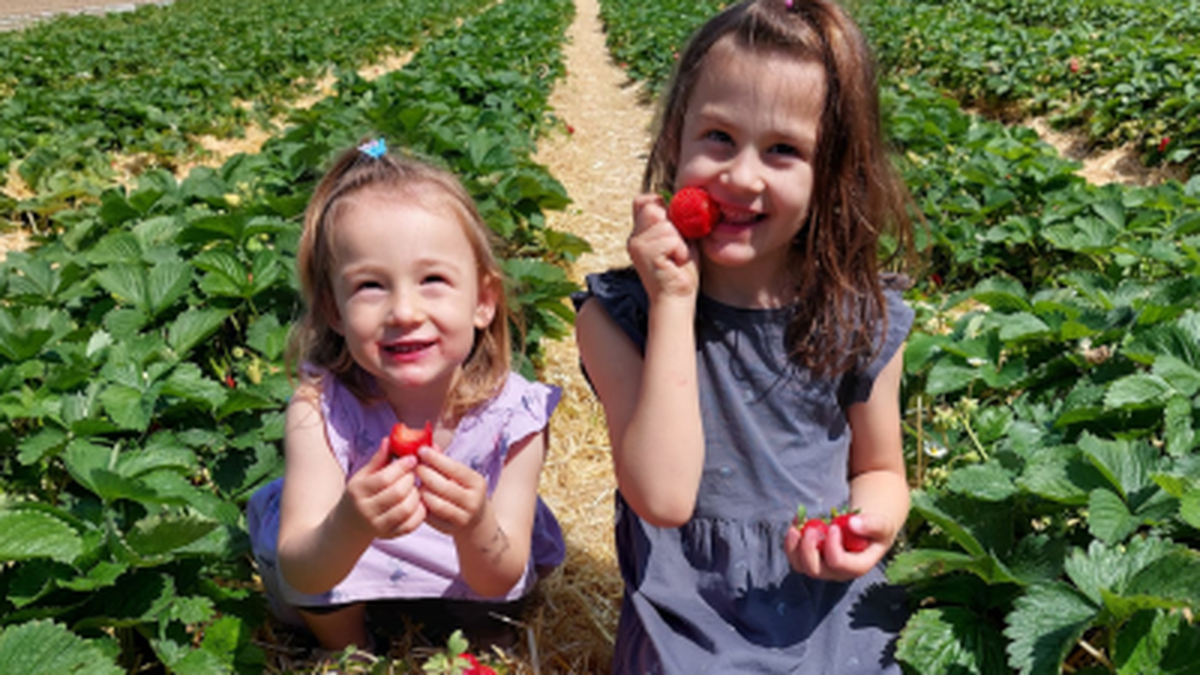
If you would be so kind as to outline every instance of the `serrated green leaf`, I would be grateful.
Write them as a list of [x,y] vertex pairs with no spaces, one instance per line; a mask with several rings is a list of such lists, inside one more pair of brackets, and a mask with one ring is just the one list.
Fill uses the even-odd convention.
[[1114,644],[1113,662],[1119,675],[1138,675],[1152,672],[1156,675],[1187,675],[1193,672],[1196,666],[1195,655],[1200,653],[1200,627],[1192,626],[1182,614],[1156,611],[1140,612],[1124,625],[1117,634]]
[[928,374],[925,389],[926,393],[933,395],[951,393],[965,388],[977,379],[980,374],[980,369],[975,367],[960,364],[949,358],[942,358],[935,362]]
[[1190,400],[1182,396],[1174,396],[1168,401],[1164,411],[1164,432],[1167,451],[1171,456],[1180,457],[1189,454],[1197,443],[1197,434],[1193,426],[1192,405]]
[[1077,449],[1064,446],[1042,447],[1028,457],[1023,472],[1017,480],[1017,484],[1032,493],[1055,502],[1071,505],[1086,505],[1091,491],[1106,484],[1105,478]]
[[165,515],[156,515],[144,518],[138,521],[125,536],[126,543],[141,556],[148,558],[165,554],[193,543],[217,528],[217,522],[190,515],[177,516]]
[[147,315],[152,314],[147,288],[148,281],[146,271],[139,265],[112,265],[99,270],[93,277],[119,304],[128,305]]
[[0,561],[6,562],[45,558],[66,562],[71,562],[83,552],[83,541],[77,531],[66,522],[49,514],[35,511],[2,509],[0,513],[0,530],[4,535],[0,540]]
[[0,672],[24,675],[62,675],[72,673],[81,673],[89,675],[121,675],[126,671],[115,663],[110,648],[105,648],[101,640],[86,640],[62,626],[47,620],[37,620],[5,628],[0,635]]
[[1131,494],[1147,485],[1149,481],[1149,476],[1156,466],[1157,452],[1154,448],[1141,443],[1101,439],[1089,433],[1085,433],[1080,438],[1078,444],[1083,454],[1104,476],[1112,487],[1123,499],[1128,500]]
[[1137,528],[1139,521],[1132,515],[1121,497],[1110,490],[1101,488],[1093,491],[1090,495],[1087,516],[1089,531],[1099,539],[1110,544],[1120,542]]
[[1015,601],[1013,611],[1008,614],[1004,634],[1010,641],[1007,648],[1009,665],[1023,675],[1060,675],[1062,662],[1098,614],[1097,607],[1071,587],[1057,583],[1034,585]]
[[158,396],[158,387],[153,387],[145,392],[125,385],[114,384],[105,388],[100,394],[99,399],[111,420],[121,428],[139,431],[144,431],[148,428],[153,415]]
[[150,270],[147,279],[147,308],[152,316],[156,316],[173,305],[178,300],[189,290],[192,279],[192,267],[186,263],[177,261],[159,263]]
[[1184,397],[1193,397],[1200,389],[1200,370],[1196,369],[1181,359],[1169,354],[1163,354],[1156,358],[1151,372],[1170,385],[1173,389]]
[[1152,407],[1161,407],[1170,398],[1174,391],[1170,384],[1157,375],[1146,373],[1138,373],[1121,378],[1112,383],[1106,392],[1104,402],[1107,409],[1138,409]]
[[984,501],[997,502],[1003,501],[1017,492],[1017,488],[1013,483],[1014,474],[994,461],[981,464],[968,466],[952,471],[948,478],[947,487],[950,491],[971,496]]
[[1027,338],[1041,336],[1050,333],[1050,327],[1038,317],[1028,312],[1017,312],[1004,315],[999,334],[1001,339],[1007,342],[1016,342]]
[[959,674],[976,673],[982,675],[1001,672],[1005,669],[1004,636],[985,619],[967,608],[945,607],[921,610],[910,618],[898,640],[896,658],[921,674]]
[[175,319],[168,328],[167,342],[174,350],[179,358],[186,358],[193,348],[216,332],[232,313],[226,310],[189,308]]

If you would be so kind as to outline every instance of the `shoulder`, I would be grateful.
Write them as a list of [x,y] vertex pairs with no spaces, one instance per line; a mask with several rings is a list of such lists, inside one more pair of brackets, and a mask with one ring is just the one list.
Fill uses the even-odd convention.
[[459,431],[477,429],[497,428],[500,434],[513,441],[546,428],[553,413],[561,399],[561,389],[556,386],[528,379],[516,373],[509,373],[497,395],[470,411],[459,423]]
[[594,299],[599,306],[641,349],[644,345],[648,321],[649,298],[634,267],[625,267],[587,276],[585,280],[586,288],[572,295],[572,300],[578,312],[589,299]]

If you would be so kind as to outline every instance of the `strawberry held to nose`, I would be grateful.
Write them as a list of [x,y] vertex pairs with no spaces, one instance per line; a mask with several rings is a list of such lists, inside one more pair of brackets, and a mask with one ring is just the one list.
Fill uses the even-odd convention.
[[677,192],[670,201],[668,207],[668,218],[685,238],[692,239],[700,238],[709,234],[716,222],[719,214],[717,205],[706,191],[697,187],[685,187]]
[[411,429],[402,423],[395,424],[389,436],[389,449],[392,454],[397,457],[416,455],[421,447],[432,445],[432,430],[431,425],[428,421],[423,430]]

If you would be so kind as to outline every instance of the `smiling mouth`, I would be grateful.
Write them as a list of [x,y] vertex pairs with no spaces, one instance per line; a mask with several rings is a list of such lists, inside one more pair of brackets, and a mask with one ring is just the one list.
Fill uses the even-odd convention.
[[744,226],[753,225],[763,221],[768,217],[765,213],[753,213],[747,212],[731,213],[722,211],[721,215],[720,224],[724,224],[734,226]]
[[383,345],[382,348],[386,353],[399,355],[415,353],[426,349],[432,346],[434,342],[407,342],[387,345]]

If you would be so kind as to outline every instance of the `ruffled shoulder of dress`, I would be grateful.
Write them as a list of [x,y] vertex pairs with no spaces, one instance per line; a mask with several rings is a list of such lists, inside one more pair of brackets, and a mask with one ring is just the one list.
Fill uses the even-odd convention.
[[561,398],[561,389],[556,386],[529,380],[516,373],[509,373],[505,382],[497,395],[468,413],[459,423],[459,430],[463,431],[482,424],[500,426],[510,443],[542,430],[546,427]]
[[606,312],[634,342],[640,350],[644,350],[647,329],[649,300],[644,287],[634,268],[626,267],[586,276],[586,289],[571,295],[576,311],[589,299],[594,299],[600,302]]

